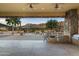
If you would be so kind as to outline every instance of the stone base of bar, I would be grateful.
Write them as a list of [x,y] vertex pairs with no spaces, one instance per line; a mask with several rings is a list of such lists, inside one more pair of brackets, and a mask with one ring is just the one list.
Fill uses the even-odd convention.
[[48,39],[48,43],[70,43],[70,41],[69,36],[64,36],[63,39],[58,39],[57,41],[57,38],[50,38]]

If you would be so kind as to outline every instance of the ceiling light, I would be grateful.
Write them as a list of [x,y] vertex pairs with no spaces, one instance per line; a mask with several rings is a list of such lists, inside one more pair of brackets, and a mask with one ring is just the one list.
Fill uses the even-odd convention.
[[59,6],[56,2],[55,7],[56,9],[60,7]]
[[33,8],[36,10],[38,8]]
[[33,5],[31,4],[28,6],[31,8],[33,8]]
[[56,3],[55,5],[55,9],[61,9],[61,8],[60,4]]

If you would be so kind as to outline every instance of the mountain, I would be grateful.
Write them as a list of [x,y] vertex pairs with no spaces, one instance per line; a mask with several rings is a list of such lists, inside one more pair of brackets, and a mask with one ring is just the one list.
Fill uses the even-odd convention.
[[40,23],[42,24],[27,24],[21,27],[24,28],[45,28],[46,26],[46,24],[44,23]]

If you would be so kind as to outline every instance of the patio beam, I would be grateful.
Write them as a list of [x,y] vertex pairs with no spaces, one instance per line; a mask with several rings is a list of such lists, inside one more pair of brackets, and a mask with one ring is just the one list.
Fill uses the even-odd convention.
[[64,17],[65,15],[65,13],[63,12],[59,13],[53,12],[29,12],[27,13],[23,12],[25,13],[21,12],[23,13],[13,12],[0,12],[0,17],[15,17],[13,16],[20,17]]

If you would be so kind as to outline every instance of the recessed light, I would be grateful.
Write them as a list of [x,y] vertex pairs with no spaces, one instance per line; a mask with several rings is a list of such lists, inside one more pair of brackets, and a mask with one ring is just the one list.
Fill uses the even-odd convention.
[[41,8],[43,10],[46,8]]
[[22,8],[24,10],[27,8]]
[[36,9],[38,8],[33,8]]

